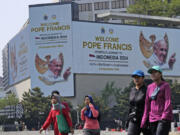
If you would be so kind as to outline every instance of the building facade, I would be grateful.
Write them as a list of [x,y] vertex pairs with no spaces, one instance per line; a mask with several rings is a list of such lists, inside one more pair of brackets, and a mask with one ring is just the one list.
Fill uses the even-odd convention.
[[8,68],[9,70],[8,63],[8,44],[7,44],[2,51],[3,57],[2,55],[3,61],[3,87],[6,89],[8,86],[8,78],[9,80],[8,75]]
[[81,20],[90,21],[102,21],[97,18],[97,14],[100,14],[106,12],[112,11],[119,12],[123,12],[123,13],[127,11],[127,7],[135,2],[133,1],[135,0],[57,0],[54,2],[72,2],[72,1],[78,4],[79,15],[79,19]]

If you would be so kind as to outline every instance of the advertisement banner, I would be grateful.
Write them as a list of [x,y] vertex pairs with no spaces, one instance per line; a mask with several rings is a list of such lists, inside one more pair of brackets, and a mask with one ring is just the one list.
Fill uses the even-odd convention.
[[71,4],[60,5],[55,4],[53,5],[30,6],[30,32],[31,54],[31,87],[33,88],[38,87],[42,90],[45,95],[49,95],[54,90],[58,90],[62,96],[74,96],[74,83],[73,79],[72,58],[72,31],[71,24],[72,20],[71,9]]
[[175,76],[180,75],[179,64],[180,66],[180,60],[178,59],[180,56],[179,49],[180,38],[177,36],[180,35],[180,29],[154,28],[156,27],[145,27],[125,25],[105,24],[99,23],[73,22],[73,43],[74,73],[85,73],[108,74],[131,74],[134,70],[139,69],[143,70],[147,75],[147,70],[154,65],[159,65],[164,71],[164,75],[170,75]]
[[9,85],[12,85],[24,79],[28,78],[30,74],[29,73],[29,38],[28,27],[27,27],[19,33],[8,43],[9,49],[8,47],[9,61]]

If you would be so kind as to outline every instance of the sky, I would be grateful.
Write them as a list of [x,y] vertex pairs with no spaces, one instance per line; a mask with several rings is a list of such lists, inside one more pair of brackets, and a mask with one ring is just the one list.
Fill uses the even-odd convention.
[[10,40],[18,33],[27,20],[29,15],[29,11],[28,7],[29,5],[45,3],[50,3],[54,1],[52,0],[1,0],[0,5],[0,75],[1,77],[3,73],[2,68],[2,51],[5,46],[8,42]]

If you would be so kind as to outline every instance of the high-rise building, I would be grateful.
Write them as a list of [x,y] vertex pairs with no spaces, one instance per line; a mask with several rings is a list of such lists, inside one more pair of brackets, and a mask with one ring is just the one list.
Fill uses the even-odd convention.
[[4,48],[2,52],[3,54],[3,87],[6,89],[8,86],[8,67],[9,69],[8,64],[8,43]]
[[[72,1],[78,4],[79,14],[79,20],[92,21],[102,21],[97,18],[97,14],[99,14],[111,11],[119,12],[123,12],[123,13],[127,11],[127,7],[135,2],[133,1],[135,0],[55,0],[55,2],[72,2]],[[121,22],[120,20],[117,21]]]

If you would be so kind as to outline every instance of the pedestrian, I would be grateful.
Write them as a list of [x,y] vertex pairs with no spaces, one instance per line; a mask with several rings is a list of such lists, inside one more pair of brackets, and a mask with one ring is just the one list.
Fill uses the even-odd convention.
[[[72,116],[71,115],[69,106],[67,102],[61,100],[61,99],[60,97],[60,101],[65,107],[68,112],[69,116],[71,119],[72,121]],[[58,90],[53,90],[55,91],[52,91],[51,95],[56,94],[59,96],[60,96],[60,94]]]
[[128,135],[140,135],[142,131],[143,135],[150,135],[150,130],[147,128],[144,129],[140,128],[140,126],[142,118],[144,111],[144,107],[146,94],[147,88],[144,81],[144,72],[140,70],[135,70],[132,74],[133,81],[135,85],[136,86],[132,88],[130,92],[129,99],[129,107],[128,124]]
[[158,66],[154,66],[148,70],[149,71],[147,72],[151,74],[151,78],[153,81],[153,83],[148,86],[145,102],[145,107],[144,114],[142,119],[141,126],[143,129],[146,125],[146,122],[149,118],[150,123],[150,127],[152,134],[153,135],[168,135],[170,130],[171,122],[172,118],[172,114],[171,95],[171,90],[169,85],[163,78],[163,76],[161,68]]
[[84,120],[83,134],[86,135],[100,135],[100,128],[98,118],[100,114],[99,113],[98,109],[95,105],[93,101],[93,98],[89,95],[87,96],[85,96],[84,102],[86,106],[81,110],[81,118],[83,122]]
[[54,135],[68,135],[68,133],[60,133],[59,129],[58,128],[57,118],[56,118],[60,113],[61,112],[60,109],[62,109],[62,112],[68,124],[68,125],[70,128],[71,133],[75,132],[74,131],[72,127],[72,121],[69,115],[69,111],[65,104],[63,103],[61,103],[60,98],[60,96],[56,93],[58,92],[52,92],[51,99],[52,107],[48,116],[41,129],[40,128],[40,133],[44,130],[46,130],[52,122],[54,126]]

